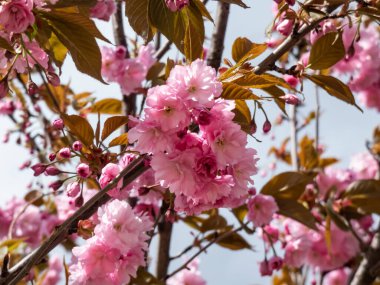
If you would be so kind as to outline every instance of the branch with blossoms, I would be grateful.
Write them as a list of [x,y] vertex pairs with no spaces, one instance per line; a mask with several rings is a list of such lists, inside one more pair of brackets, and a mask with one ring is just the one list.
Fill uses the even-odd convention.
[[[319,137],[320,102],[315,111],[305,115],[303,106],[308,102],[302,87],[311,83],[332,96],[361,110],[362,106],[378,108],[380,102],[374,94],[379,82],[378,63],[367,59],[377,56],[379,35],[374,26],[379,20],[379,1],[276,1],[273,22],[268,31],[272,37],[265,43],[255,43],[244,37],[237,37],[232,46],[232,54],[223,59],[224,39],[228,25],[229,9],[235,5],[248,9],[243,0],[218,0],[214,27],[207,58],[205,21],[214,22],[205,1],[195,0],[84,0],[19,0],[0,2],[0,75],[0,111],[16,123],[29,148],[37,151],[32,158],[35,179],[25,199],[14,199],[1,211],[0,246],[4,251],[0,284],[15,284],[26,281],[50,284],[59,282],[59,272],[65,267],[67,282],[71,284],[206,284],[198,269],[198,257],[212,245],[235,251],[251,249],[250,236],[256,233],[264,242],[263,261],[257,266],[262,276],[274,276],[277,283],[300,284],[308,278],[326,285],[337,277],[342,285],[352,276],[355,283],[377,279],[377,231],[373,229],[372,215],[378,214],[379,184],[376,176],[379,166],[369,154],[358,155],[347,169],[335,169],[336,158],[325,156]],[[273,146],[268,153],[295,170],[274,175],[276,163],[270,163],[266,171],[273,175],[259,192],[253,187],[259,154],[248,143],[248,138],[261,139],[257,125],[263,116],[262,133],[273,133],[285,123],[290,123],[291,133],[279,146]],[[59,77],[65,60],[70,54],[77,70],[100,81],[119,85],[121,98],[95,98],[91,92],[76,93],[70,84],[62,84]],[[192,229],[194,242],[176,255],[171,254],[171,244],[178,242],[171,236],[176,222],[183,222]],[[94,19],[113,22],[116,46],[98,47],[99,42],[110,44],[97,28]],[[69,264],[61,264],[52,257],[52,252],[60,244],[74,256]],[[151,241],[158,236],[159,243],[156,274],[150,273]],[[171,261],[180,259],[197,247],[197,252],[168,274]],[[276,121],[271,121],[267,106],[278,105],[281,114]],[[219,209],[230,208],[239,225],[231,224]],[[376,129],[371,150],[376,156],[379,152],[380,131]],[[126,37],[124,29],[124,18],[137,35]],[[314,120],[318,122],[312,138],[306,134]],[[168,51],[175,48],[180,55],[172,59]],[[347,83],[338,78],[350,78]]]

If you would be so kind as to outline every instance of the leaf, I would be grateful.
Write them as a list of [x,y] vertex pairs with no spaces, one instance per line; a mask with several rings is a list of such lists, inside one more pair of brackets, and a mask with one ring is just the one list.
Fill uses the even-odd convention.
[[211,15],[210,14],[203,2],[199,0],[193,0],[193,2],[197,7],[200,12],[201,12],[202,16],[206,18],[212,22],[214,23],[214,22]]
[[270,87],[276,85],[276,82],[275,82],[270,78],[266,75],[257,75],[253,73],[249,73],[233,82],[241,86],[247,88],[263,89],[264,88]]
[[304,76],[322,88],[329,94],[332,96],[356,107],[361,111],[362,111],[360,107],[356,105],[356,103],[353,95],[349,87],[343,83],[343,82],[336,78],[331,76],[323,75],[306,75],[308,76]]
[[234,42],[232,48],[232,58],[233,58],[235,62],[239,62],[240,59],[244,56],[252,49],[253,45],[253,44],[248,38],[242,37],[238,37]]
[[62,42],[58,40],[57,36],[53,33],[52,32],[51,36],[48,41],[49,45],[50,56],[53,60],[57,67],[61,68],[66,57],[68,50],[62,43]]
[[288,199],[276,199],[277,204],[279,208],[280,209],[278,213],[284,216],[288,217],[297,221],[312,229],[317,230],[315,219],[308,209],[306,209],[303,205],[298,202],[294,200]]
[[219,1],[231,4],[235,4],[240,6],[244,8],[249,8],[249,6],[248,6],[241,0],[219,0]]
[[306,170],[312,170],[318,166],[319,164],[318,153],[314,146],[314,141],[313,139],[309,139],[308,136],[304,136],[301,140],[299,144],[300,148],[299,155],[300,165]]
[[345,55],[345,49],[342,38],[342,33],[331,32],[326,34],[317,40],[315,44],[312,46],[309,59],[309,63],[308,67],[314,70],[320,70],[329,68],[335,64],[342,59]]
[[235,100],[235,108],[233,111],[235,114],[233,121],[240,125],[242,130],[243,130],[247,133],[251,134],[251,130],[250,126],[252,118],[250,111],[245,101],[243,100]]
[[[239,234],[235,232],[231,232],[224,237],[220,239],[215,243],[219,245],[219,246],[232,250],[252,249],[249,243]],[[215,237],[214,233],[206,237],[209,240],[213,240]],[[221,232],[220,235],[224,234],[225,233]]]
[[90,111],[92,113],[111,114],[121,114],[122,110],[122,103],[120,100],[112,98],[106,98],[108,99],[103,99],[96,102],[91,106]]
[[166,6],[164,0],[149,1],[148,12],[148,16],[151,24],[156,28],[178,47],[177,48],[188,58],[192,60],[201,57],[203,51],[204,33],[204,25],[202,15],[196,5],[191,1],[189,6],[187,6],[178,12],[171,12]]
[[147,41],[151,41],[154,35],[155,31],[151,26],[149,22],[148,14],[148,10],[149,0],[129,0],[125,2],[125,15],[127,16],[129,23],[135,32],[142,37]]
[[312,182],[314,177],[311,175],[307,175],[302,173],[294,172],[285,172],[275,176],[268,182],[264,185],[260,193],[266,195],[270,195],[276,198],[287,199],[298,200],[305,190],[306,186]]
[[243,223],[246,216],[248,212],[248,210],[247,205],[242,205],[242,206],[232,209],[232,211],[236,218],[242,223]]
[[[50,85],[52,84],[48,84],[46,85],[42,85],[39,90],[40,95],[43,97],[45,102],[50,109],[54,112],[58,113],[62,112],[65,113],[66,111],[67,105],[69,102],[67,98],[68,96],[72,94],[72,90],[67,86],[62,85],[56,86]],[[59,109],[56,108],[59,107]]]
[[243,100],[259,100],[262,99],[258,96],[254,94],[248,89],[246,89],[234,83],[223,83],[223,90],[220,98],[238,100],[236,99]]
[[[105,83],[101,75],[101,54],[94,36],[88,29],[92,26],[90,24],[82,26],[77,21],[73,21],[73,17],[62,17],[45,12],[39,12],[48,23],[60,42],[64,44],[69,51],[78,70],[93,77],[101,82]],[[62,14],[68,14],[67,12]]]
[[93,144],[94,136],[94,132],[89,122],[84,118],[80,116],[76,115],[70,115],[62,114],[61,116],[63,120],[65,125],[69,130],[72,133],[84,144],[88,147]]
[[267,44],[260,44],[252,43],[252,48],[239,60],[238,65],[240,65],[248,61],[250,61],[254,59],[263,53],[267,48]]
[[123,133],[123,134],[115,138],[109,143],[109,147],[112,147],[120,145],[128,145],[128,133]]
[[380,214],[380,181],[374,180],[358,180],[349,185],[346,191],[343,195],[343,197],[348,199],[352,202],[353,206],[357,207],[366,213],[375,213]]
[[128,117],[126,116],[114,116],[116,117],[111,117],[106,120],[103,128],[101,138],[103,142],[110,134],[111,134],[117,129],[122,126],[128,123]]
[[343,217],[338,214],[333,208],[333,203],[331,199],[329,199],[326,204],[326,211],[336,226],[338,226],[341,230],[345,231],[349,231],[350,230],[350,226],[347,220]]

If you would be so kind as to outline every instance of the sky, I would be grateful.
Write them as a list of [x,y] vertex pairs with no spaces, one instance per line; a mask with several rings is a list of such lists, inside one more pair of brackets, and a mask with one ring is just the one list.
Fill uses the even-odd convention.
[[[365,141],[371,138],[372,131],[379,122],[379,117],[376,111],[365,109],[363,114],[355,108],[336,99],[321,91],[321,112],[320,141],[322,145],[326,146],[326,154],[342,159],[337,167],[344,167],[348,165],[350,156],[358,152],[365,151]],[[247,239],[253,246],[253,250],[234,252],[214,246],[200,257],[200,271],[209,284],[234,284],[243,285],[260,284],[265,285],[271,283],[269,278],[263,278],[259,276],[257,262],[263,259],[262,243],[250,235]],[[232,7],[227,31],[224,56],[230,59],[232,42],[238,37],[246,37],[255,42],[260,43],[265,41],[265,28],[269,25],[272,18],[271,10],[272,0],[244,0],[251,9],[246,9],[236,6]],[[28,152],[13,142],[6,144],[0,143],[0,179],[2,186],[0,190],[0,198],[2,206],[13,196],[20,196],[26,194],[26,186],[32,179],[32,171],[19,171],[19,166],[29,158]],[[111,96],[120,96],[119,89],[115,84],[104,85],[85,75],[77,73],[73,61],[69,60],[64,64],[62,82],[71,81],[71,85],[75,92],[92,91],[99,99]],[[257,136],[262,142],[250,141],[249,146],[257,149],[260,160],[258,165],[265,168],[274,161],[273,157],[267,157],[268,150],[274,143],[278,145],[288,134],[287,127],[273,129],[271,135],[264,135],[259,131]],[[192,242],[186,226],[176,223],[173,238],[172,254],[174,255],[186,246]],[[306,107],[301,110],[301,114],[307,115],[308,111],[315,108],[314,88],[307,85],[304,91]],[[272,103],[268,102],[263,105],[268,112],[269,118],[273,121],[279,113],[278,109]],[[111,26],[97,21],[100,30],[108,38],[113,39]],[[0,137],[12,126],[7,118],[0,118]],[[259,189],[270,177],[254,176],[255,186]],[[209,7],[211,15],[215,15],[215,1],[210,1]],[[312,125],[306,132],[311,136],[315,133]],[[277,172],[287,169],[284,165],[279,164]],[[213,24],[207,23],[207,30],[209,36]],[[179,54],[172,51],[169,56],[174,57]],[[131,30],[127,28],[128,35],[132,35]],[[175,264],[170,271],[176,269]],[[263,122],[263,117],[259,121]],[[153,247],[157,244],[153,243]]]

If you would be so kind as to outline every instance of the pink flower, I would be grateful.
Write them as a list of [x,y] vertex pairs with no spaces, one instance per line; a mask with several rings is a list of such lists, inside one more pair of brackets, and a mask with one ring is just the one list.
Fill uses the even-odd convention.
[[279,21],[281,22],[277,24],[276,28],[278,32],[284,36],[289,36],[292,31],[294,23],[294,20],[291,19],[287,19],[285,18]]
[[38,176],[44,172],[46,170],[47,166],[43,164],[39,163],[38,163],[31,167],[31,168],[34,172],[34,176]]
[[282,258],[281,258],[277,256],[273,256],[269,261],[269,266],[271,270],[278,270],[282,268],[283,262]]
[[319,191],[321,196],[324,196],[331,188],[335,186],[338,192],[338,194],[345,190],[348,185],[354,181],[355,175],[353,171],[347,170],[336,169],[332,167],[327,167],[324,171],[319,173],[316,179]]
[[329,272],[324,276],[322,285],[345,285],[349,284],[349,281],[350,269],[346,268],[342,268]]
[[75,141],[72,146],[75,151],[81,151],[81,150],[83,146],[81,142],[79,141]]
[[48,166],[45,171],[45,174],[51,176],[55,176],[61,173],[61,170],[60,170],[54,166]]
[[147,71],[152,67],[157,60],[154,56],[155,52],[154,46],[151,44],[149,44],[145,46],[141,46],[138,53],[137,60],[144,66]]
[[261,276],[271,276],[273,273],[273,271],[270,266],[268,261],[266,260],[265,260],[259,263],[259,269]]
[[174,12],[178,11],[182,9],[188,5],[189,5],[189,0],[165,0],[166,6],[173,12]]
[[91,16],[91,17],[100,19],[105,21],[109,21],[111,16],[113,15],[116,10],[115,0],[98,0],[97,4],[90,10]]
[[54,128],[59,129],[57,130],[62,130],[64,127],[64,123],[62,119],[58,118],[59,119],[55,119],[52,124]]
[[349,168],[354,172],[357,179],[375,179],[376,175],[378,172],[379,167],[377,162],[371,154],[367,152],[362,152],[364,153],[359,153],[352,157],[350,163]]
[[63,148],[58,152],[58,153],[61,158],[65,158],[67,159],[71,157],[71,152],[69,148],[67,147]]
[[78,182],[74,182],[69,184],[68,185],[66,189],[66,193],[68,197],[75,197],[79,194],[80,190],[80,186]]
[[167,280],[167,284],[170,285],[206,285],[206,281],[202,278],[201,274],[198,268],[199,267],[199,263],[198,259],[195,259],[189,263],[186,268],[182,270]]
[[197,102],[205,106],[211,106],[214,98],[219,97],[222,91],[222,84],[217,80],[216,71],[212,68],[206,65],[204,61],[197,59],[188,66],[182,66],[178,65],[173,68],[167,81],[168,85],[175,89],[179,96],[186,100],[192,100],[194,104]]
[[297,96],[293,94],[286,94],[286,95],[279,97],[285,101],[285,103],[292,105],[298,105],[300,103],[300,99]]
[[258,194],[252,198],[248,201],[248,219],[253,222],[256,227],[265,226],[263,225],[269,224],[272,219],[274,213],[276,213],[279,209],[273,197],[271,196]]
[[33,6],[33,0],[11,0],[1,3],[0,8],[0,23],[4,28],[6,32],[11,33],[21,33],[25,31],[29,26],[33,24],[35,20],[34,16],[32,12]]
[[313,30],[310,34],[310,41],[312,45],[321,37],[326,34],[330,32],[334,32],[336,31],[336,27],[334,23],[330,21],[325,21],[322,25],[322,27],[320,26]]
[[53,256],[53,257],[49,259],[47,272],[46,273],[41,284],[42,285],[54,285],[58,284],[61,279],[61,273],[63,269],[63,262],[59,257],[55,256]]
[[299,83],[299,79],[297,77],[290,75],[284,75],[284,79],[291,87],[296,88]]
[[78,165],[76,170],[78,175],[82,178],[87,178],[91,175],[91,171],[89,165],[84,163],[81,163]]
[[47,69],[48,67],[49,58],[46,52],[41,48],[37,42],[30,42],[26,36],[23,37],[26,49],[30,52],[26,55],[26,58],[21,56],[17,59],[14,65],[14,67],[18,73],[23,73],[27,72],[27,68],[33,68],[37,63],[44,68]]
[[292,266],[297,268],[302,266],[306,261],[307,253],[310,247],[310,243],[307,239],[306,237],[304,238],[300,238],[292,240],[288,242],[287,243],[285,247],[285,255],[284,260],[285,264]]

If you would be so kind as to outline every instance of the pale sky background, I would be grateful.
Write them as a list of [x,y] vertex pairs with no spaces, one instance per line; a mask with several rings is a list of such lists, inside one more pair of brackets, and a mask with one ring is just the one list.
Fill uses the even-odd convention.
[[[352,154],[365,150],[365,140],[370,139],[374,128],[380,122],[377,112],[365,108],[363,114],[356,109],[321,92],[321,101],[322,111],[320,143],[327,146],[327,153],[341,159],[340,167],[346,166]],[[255,252],[246,250],[237,252],[230,251],[216,246],[211,247],[206,254],[201,255],[200,271],[210,285],[239,284],[243,285],[256,284],[271,284],[270,278],[261,278],[258,272],[257,262],[263,259],[262,243],[248,236],[248,241],[254,246]],[[230,53],[233,40],[240,36],[244,36],[255,42],[265,42],[265,29],[272,19],[271,9],[272,1],[268,0],[244,0],[252,9],[243,9],[237,6],[232,6],[226,38],[226,47],[224,56],[231,58]],[[0,180],[3,184],[0,190],[1,206],[13,196],[26,194],[26,186],[32,179],[32,171],[28,170],[20,172],[18,168],[28,157],[28,153],[23,148],[16,145],[13,140],[10,144],[0,144],[0,156],[2,160],[0,164]],[[119,96],[119,87],[113,84],[109,86],[103,85],[89,77],[78,73],[70,59],[64,66],[62,82],[66,82],[70,79],[71,85],[75,92],[93,91],[98,98],[104,98],[108,96]],[[266,167],[269,163],[274,161],[273,157],[268,158],[268,148],[275,143],[270,136],[265,136],[258,132],[258,137],[262,143],[250,140],[250,146],[257,149],[261,167]],[[187,232],[189,228],[176,224],[172,247],[172,254],[174,255],[179,252],[192,241]],[[306,98],[307,109],[300,111],[307,116],[307,111],[315,106],[314,88],[307,86],[304,93]],[[286,127],[272,130],[272,134],[277,138],[277,145],[288,135]],[[100,30],[108,39],[113,39],[112,31],[109,24],[98,22]],[[266,103],[265,107],[272,121],[276,118],[279,112],[273,103]],[[0,138],[11,125],[7,118],[1,117],[0,122]],[[259,190],[268,178],[255,177],[255,184]],[[215,14],[215,1],[210,1],[209,7],[211,15]],[[306,132],[312,137],[315,132],[311,126]],[[285,169],[281,163],[277,171]],[[207,24],[208,31],[212,28],[212,24]],[[263,122],[262,116],[258,121]],[[175,57],[176,53],[170,55]],[[170,271],[176,268],[172,267]]]

